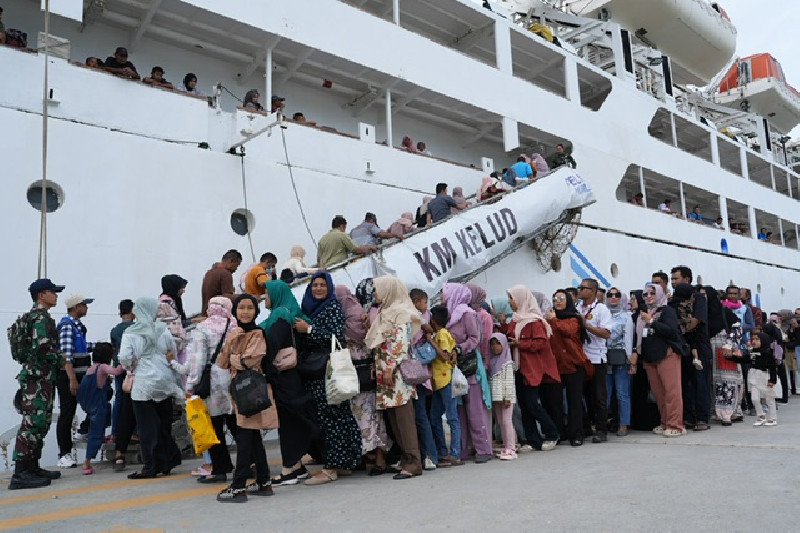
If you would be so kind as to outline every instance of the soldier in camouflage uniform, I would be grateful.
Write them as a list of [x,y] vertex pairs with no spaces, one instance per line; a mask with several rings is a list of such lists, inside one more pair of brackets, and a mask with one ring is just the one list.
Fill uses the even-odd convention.
[[55,383],[57,372],[63,364],[59,349],[59,341],[55,323],[48,311],[57,304],[58,294],[65,287],[56,285],[48,279],[40,279],[31,284],[29,290],[34,303],[33,308],[16,323],[24,336],[16,347],[18,354],[13,353],[15,347],[12,341],[12,354],[22,365],[18,378],[21,394],[18,407],[23,416],[17,436],[13,456],[15,463],[15,472],[9,485],[10,490],[48,486],[52,479],[60,478],[60,473],[42,469],[39,464],[45,437],[51,425]]

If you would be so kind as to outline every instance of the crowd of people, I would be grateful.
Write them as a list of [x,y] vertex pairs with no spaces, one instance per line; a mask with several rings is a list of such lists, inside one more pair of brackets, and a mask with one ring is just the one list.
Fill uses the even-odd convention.
[[[205,464],[193,472],[199,483],[229,484],[216,496],[219,502],[243,502],[250,496],[269,496],[277,485],[326,485],[363,467],[371,477],[389,473],[400,481],[434,470],[497,459],[509,461],[531,450],[552,451],[560,444],[606,443],[610,430],[622,439],[634,428],[673,438],[708,429],[715,419],[723,428],[754,415],[753,426],[777,426],[776,402],[786,402],[790,391],[795,395],[800,309],[766,314],[752,303],[750,291],[732,285],[720,292],[707,285],[692,285],[692,270],[684,265],[654,275],[642,290],[625,292],[614,286],[602,291],[596,279],[583,279],[577,288],[558,289],[550,298],[523,285],[512,285],[503,295],[489,299],[484,289],[476,284],[444,283],[438,305],[419,287],[409,291],[400,279],[390,276],[360,280],[355,289],[335,284],[327,270],[314,270],[300,302],[285,281],[276,278],[277,258],[268,252],[244,274],[241,289],[234,289],[233,277],[243,258],[232,249],[206,273],[201,287],[203,316],[187,317],[182,302],[188,281],[175,274],[163,276],[161,296],[119,302],[120,322],[110,333],[111,342],[93,343],[82,320],[93,300],[77,293],[65,299],[67,313],[57,324],[50,315],[64,287],[42,278],[28,288],[35,305],[8,330],[12,355],[22,366],[16,403],[23,417],[14,448],[15,469],[9,489],[45,487],[61,473],[40,468],[42,446],[50,424],[55,392],[59,395],[60,410],[57,433],[62,469],[76,466],[71,432],[77,404],[87,413],[84,475],[94,474],[92,463],[104,442],[115,448],[114,471],[126,471],[126,453],[134,435],[138,438],[143,465],[127,477],[137,479],[167,475],[181,463],[181,452],[172,435],[172,422],[186,400],[193,397],[208,365],[208,390],[203,400],[219,442],[208,450]],[[326,390],[326,361],[339,347],[347,349],[359,381],[358,394],[332,404]],[[266,408],[242,414],[230,382],[245,370],[265,376]],[[270,473],[261,430],[279,428],[281,472]],[[226,427],[237,443],[235,462],[227,446]],[[293,250],[291,261],[303,267],[302,255]],[[269,313],[265,320],[259,318],[261,304]],[[109,418],[113,434],[104,436]]]

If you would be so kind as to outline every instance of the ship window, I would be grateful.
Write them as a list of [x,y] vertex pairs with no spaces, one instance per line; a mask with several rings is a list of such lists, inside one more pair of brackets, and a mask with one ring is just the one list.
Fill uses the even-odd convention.
[[[54,212],[63,205],[64,197],[63,189],[57,184],[48,180],[45,190],[45,199],[46,211],[50,213]],[[40,180],[28,186],[27,195],[27,201],[36,210],[41,211],[42,205],[42,181]]]
[[578,64],[578,77],[579,81],[581,105],[595,111],[600,109],[610,93],[612,89],[612,85],[609,79],[605,76],[583,65]]
[[783,287],[781,287],[781,294],[782,296],[785,295],[785,288]]
[[678,115],[674,115],[677,137],[677,147],[686,152],[711,162],[712,162],[710,140],[710,134],[708,130]]
[[616,197],[619,202],[631,202],[635,195],[641,192],[641,185],[639,177],[639,166],[631,164],[628,167],[616,190]]
[[718,139],[718,146],[720,165],[722,168],[738,176],[742,176],[741,160],[740,153],[741,146],[734,141],[730,140],[728,136],[720,136]]
[[562,264],[561,257],[556,255],[553,255],[551,259],[551,267],[552,271],[556,272],[560,272],[562,267]]
[[761,283],[757,284],[756,289],[757,294],[760,294],[761,292]]
[[744,204],[728,198],[727,200],[726,198],[728,218],[728,226],[731,232],[746,237],[750,237],[752,236],[749,225],[750,225],[748,207]]
[[617,264],[613,262],[610,266],[610,271],[611,275],[613,278],[617,278],[619,273],[619,269]]
[[753,153],[748,151],[747,154],[747,161],[748,173],[750,181],[757,183],[767,188],[772,189],[772,181],[771,166],[769,162]]
[[673,145],[671,121],[671,116],[670,112],[663,108],[659,108],[655,114],[648,127],[648,133],[653,137],[660,140],[666,144]]
[[243,209],[236,209],[231,215],[230,220],[230,224],[233,231],[238,235],[244,236],[251,232],[254,228],[255,222],[253,214],[249,210]]
[[702,285],[703,283],[702,276],[698,275],[697,278],[697,283],[698,285]]

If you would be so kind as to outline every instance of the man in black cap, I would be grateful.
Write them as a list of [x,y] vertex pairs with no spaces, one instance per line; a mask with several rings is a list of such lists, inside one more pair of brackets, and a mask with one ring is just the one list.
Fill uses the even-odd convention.
[[126,48],[122,47],[118,47],[115,51],[114,56],[108,57],[104,63],[102,68],[107,71],[123,77],[136,80],[141,79],[135,67],[132,63],[128,61],[128,52]]
[[15,470],[9,485],[10,490],[45,487],[50,484],[52,479],[60,478],[60,473],[42,469],[39,464],[45,437],[51,425],[56,374],[63,364],[59,349],[59,341],[55,323],[48,311],[57,304],[58,295],[64,288],[47,279],[38,279],[30,285],[29,291],[34,303],[32,309],[20,317],[7,331],[12,357],[23,366],[17,377],[20,388],[14,403],[23,417],[16,438],[13,455]]

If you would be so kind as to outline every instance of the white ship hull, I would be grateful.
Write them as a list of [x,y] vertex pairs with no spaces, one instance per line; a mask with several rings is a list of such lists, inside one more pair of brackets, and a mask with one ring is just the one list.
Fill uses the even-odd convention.
[[[463,104],[466,113],[482,110],[478,120],[517,122],[523,133],[533,127],[572,144],[580,173],[593,189],[598,202],[585,209],[574,245],[562,258],[560,271],[543,273],[532,250],[526,246],[476,278],[492,296],[501,296],[511,284],[524,283],[545,293],[574,284],[587,274],[626,291],[642,287],[652,272],[687,263],[706,283],[720,288],[732,282],[752,288],[765,308],[795,307],[800,298],[797,288],[798,250],[772,244],[684,221],[617,200],[616,190],[629,165],[638,165],[797,223],[797,199],[772,191],[647,135],[647,126],[662,103],[607,75],[613,89],[598,112],[340,2],[281,2],[254,19],[247,2],[231,1],[222,6],[210,1],[177,2],[184,10],[213,9],[231,26],[247,18],[250,25],[376,73],[426,88],[446,105]],[[200,285],[204,272],[228,248],[238,248],[251,260],[249,238],[232,233],[230,214],[245,207],[241,158],[218,150],[241,139],[242,130],[256,131],[268,123],[268,117],[210,109],[204,101],[154,89],[52,59],[50,76],[60,101],[50,106],[48,173],[63,191],[63,205],[48,217],[48,276],[72,290],[96,298],[86,319],[90,340],[107,339],[120,299],[159,294],[161,275],[177,272],[189,280],[185,303],[188,312],[200,312]],[[474,194],[485,171],[403,152],[357,138],[359,121],[377,125],[377,142],[388,137],[382,102],[357,118],[344,106],[353,97],[311,85],[303,76],[281,81],[275,92],[287,97],[290,111],[303,110],[307,117],[350,136],[294,124],[247,141],[244,161],[248,208],[254,218],[252,255],[273,251],[283,261],[292,245],[301,243],[314,263],[314,244],[305,227],[292,180],[314,239],[328,231],[333,215],[344,214],[352,227],[370,210],[385,228],[404,211],[413,211],[440,180]],[[43,57],[0,48],[0,79],[16,79],[12,89],[0,92],[0,159],[5,164],[0,196],[2,242],[10,253],[6,274],[0,282],[0,323],[8,324],[31,305],[25,288],[35,278],[40,213],[27,204],[26,191],[41,175],[41,93]],[[438,156],[481,166],[481,157],[491,158],[498,169],[512,162],[496,130],[481,137],[414,110],[400,110],[392,117],[394,139],[411,133]],[[135,61],[140,70],[182,54],[179,48],[144,40]],[[204,82],[215,76],[241,92],[264,81],[257,73],[238,87],[231,80],[242,65],[207,59],[209,65]],[[0,368],[6,384],[0,390],[0,406],[11,406],[16,369],[4,338],[0,343]],[[92,27],[93,50],[112,50],[117,43],[110,26]],[[91,55],[71,25],[65,23],[52,32],[75,39],[74,53]],[[0,430],[19,422],[11,407],[1,407]],[[327,22],[324,33],[304,22],[308,9]],[[170,80],[179,78],[180,62],[166,67]],[[209,141],[213,150],[196,148],[199,141]],[[57,320],[64,312],[63,304],[52,311]],[[726,239],[729,254],[721,254],[721,239]],[[718,205],[706,208],[716,216]]]

